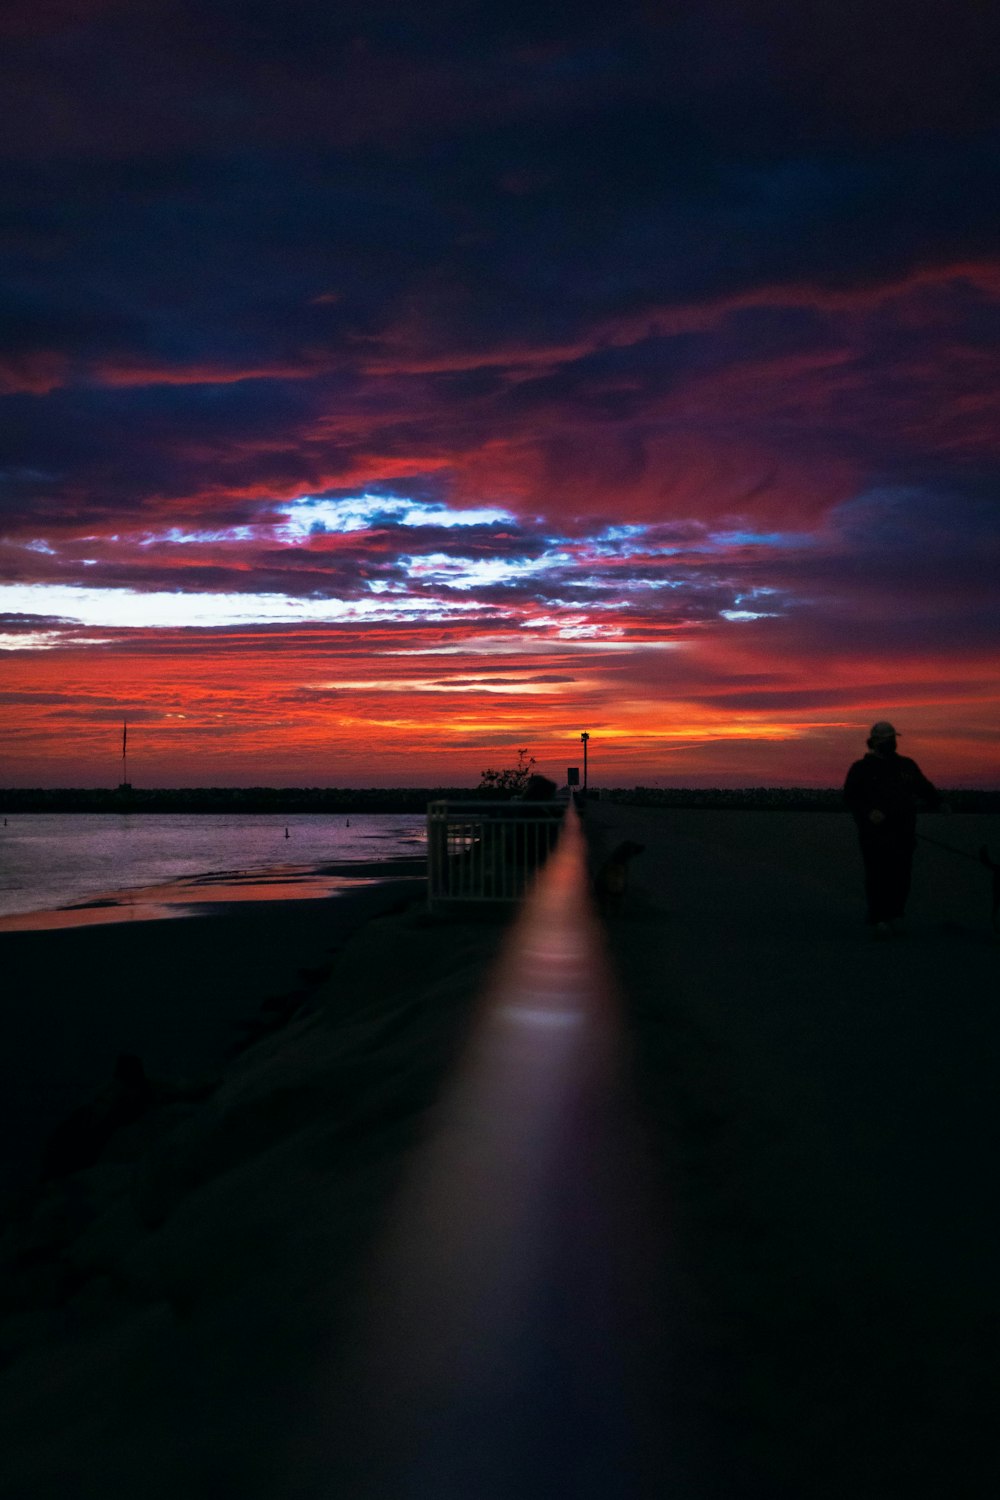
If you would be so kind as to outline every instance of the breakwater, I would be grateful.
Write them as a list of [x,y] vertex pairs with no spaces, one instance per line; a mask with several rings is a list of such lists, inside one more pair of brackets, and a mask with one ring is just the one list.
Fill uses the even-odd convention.
[[423,814],[430,800],[476,798],[478,792],[464,788],[274,788],[263,787],[163,789],[135,787],[124,789],[0,789],[0,814],[25,813],[190,813],[339,814],[364,813]]
[[[458,787],[414,788],[344,788],[332,787],[276,788],[260,787],[171,789],[132,787],[126,790],[115,788],[30,788],[0,789],[0,816],[21,813],[296,813],[341,814],[364,813],[422,814],[432,800],[505,800],[489,789]],[[738,788],[639,787],[592,789],[590,797],[625,805],[685,809],[696,808],[742,811],[844,811],[843,792],[838,788],[760,787]],[[1000,811],[1000,789],[943,789],[944,797],[954,812],[985,813]]]

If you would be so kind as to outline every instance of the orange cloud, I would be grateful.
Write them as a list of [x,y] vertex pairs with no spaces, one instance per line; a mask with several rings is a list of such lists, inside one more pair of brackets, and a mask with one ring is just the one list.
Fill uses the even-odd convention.
[[[195,639],[181,631],[115,638],[103,652],[53,652],[9,656],[0,751],[0,783],[28,785],[116,784],[121,717],[129,717],[133,779],[141,785],[313,785],[474,784],[486,764],[506,764],[518,746],[528,744],[544,772],[561,780],[566,765],[578,763],[580,730],[591,732],[591,766],[597,783],[837,785],[874,717],[899,718],[909,748],[939,782],[995,784],[999,773],[992,744],[999,695],[985,659],[912,661],[887,670],[884,661],[829,657],[818,683],[814,658],[749,646],[745,635],[720,628],[704,630],[677,651],[615,652],[600,644],[537,638],[533,655],[517,655],[520,634],[512,632],[503,655],[488,656],[454,632],[412,627],[393,631],[222,632]],[[463,681],[488,676],[505,682],[502,692],[464,691]],[[540,689],[537,678],[572,678]]]

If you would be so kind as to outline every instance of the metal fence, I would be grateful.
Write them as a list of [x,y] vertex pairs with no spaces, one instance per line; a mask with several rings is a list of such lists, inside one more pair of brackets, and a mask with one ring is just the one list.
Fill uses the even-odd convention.
[[470,903],[497,903],[517,901],[524,894],[556,843],[565,807],[548,803],[494,803],[475,801],[437,801],[428,805],[428,898],[430,910],[441,910],[450,905]]

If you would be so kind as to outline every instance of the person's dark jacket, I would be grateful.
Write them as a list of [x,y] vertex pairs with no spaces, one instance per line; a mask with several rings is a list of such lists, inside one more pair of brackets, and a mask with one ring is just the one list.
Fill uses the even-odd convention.
[[[941,795],[912,759],[895,753],[884,755],[871,752],[851,766],[846,777],[844,790],[846,802],[863,834],[881,827],[885,833],[914,837],[918,807],[922,804],[933,810],[941,804]],[[869,815],[874,809],[884,814],[885,824],[871,824]]]

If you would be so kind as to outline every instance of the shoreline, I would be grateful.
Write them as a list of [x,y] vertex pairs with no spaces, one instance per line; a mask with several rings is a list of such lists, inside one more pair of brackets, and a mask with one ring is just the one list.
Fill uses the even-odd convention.
[[104,891],[67,903],[0,915],[0,933],[65,930],[78,927],[207,915],[220,905],[281,900],[323,899],[379,882],[422,877],[427,866],[424,854],[382,860],[351,860],[302,864],[278,864],[247,869],[203,871],[152,884]]

